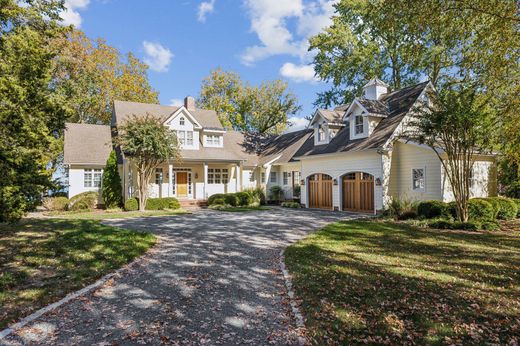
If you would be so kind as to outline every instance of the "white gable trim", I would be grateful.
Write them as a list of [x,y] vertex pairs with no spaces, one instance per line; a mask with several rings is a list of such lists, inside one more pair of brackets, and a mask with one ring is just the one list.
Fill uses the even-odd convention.
[[173,114],[164,121],[164,124],[168,124],[170,122],[182,113],[186,114],[190,119],[190,121],[194,124],[194,128],[201,129],[202,129],[202,126],[196,119],[188,110],[186,107],[182,106],[180,108],[176,110]]
[[264,164],[263,167],[266,168],[269,166],[270,166],[276,161],[280,158],[281,158],[282,155],[279,155],[277,156],[273,159]]
[[327,119],[324,118],[319,109],[318,108],[315,112],[313,117],[310,122],[307,126],[307,128],[308,128],[314,124],[317,119],[317,117],[321,117],[325,122],[328,122]]
[[368,111],[357,99],[357,97],[356,97],[345,112],[344,115],[344,119],[347,115],[350,117],[349,113],[351,112],[354,105],[357,105],[367,116],[369,112]]

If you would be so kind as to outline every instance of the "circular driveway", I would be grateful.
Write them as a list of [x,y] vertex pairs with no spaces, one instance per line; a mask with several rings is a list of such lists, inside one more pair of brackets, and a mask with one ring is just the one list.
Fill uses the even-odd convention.
[[255,345],[296,343],[297,334],[279,264],[279,250],[329,222],[358,217],[348,213],[272,208],[271,210],[243,213],[233,213],[202,210],[189,215],[106,221],[104,223],[125,228],[152,232],[158,236],[159,242],[144,258],[93,292],[70,302],[45,315],[2,342],[8,343],[105,345],[130,344],[250,344]]

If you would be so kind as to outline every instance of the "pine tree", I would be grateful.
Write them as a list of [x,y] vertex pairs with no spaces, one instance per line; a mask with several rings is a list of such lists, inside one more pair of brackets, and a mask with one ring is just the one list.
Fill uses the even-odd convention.
[[121,180],[118,169],[116,153],[112,151],[108,159],[103,173],[102,182],[102,194],[104,202],[106,208],[111,208],[120,207],[122,204],[122,189]]

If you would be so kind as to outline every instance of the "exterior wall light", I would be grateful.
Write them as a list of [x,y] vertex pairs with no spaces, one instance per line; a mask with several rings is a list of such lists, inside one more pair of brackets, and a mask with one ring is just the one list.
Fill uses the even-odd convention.
[[375,182],[376,186],[380,186],[382,185],[381,178],[377,177]]
[[300,185],[305,185],[305,181],[306,180],[302,179],[301,178]]
[[338,181],[337,178],[334,178],[333,181],[333,185],[337,186],[338,185]]

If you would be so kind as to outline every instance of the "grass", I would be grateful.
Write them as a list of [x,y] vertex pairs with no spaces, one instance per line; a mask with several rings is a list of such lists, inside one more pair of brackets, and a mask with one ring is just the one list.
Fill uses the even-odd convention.
[[314,344],[404,344],[514,344],[520,329],[520,223],[510,223],[509,231],[491,232],[444,231],[417,228],[410,225],[377,221],[349,221],[331,224],[314,234],[289,247],[286,251],[286,263],[293,277],[296,294],[302,301],[302,310],[306,318],[309,339]]
[[97,221],[52,219],[24,219],[20,223],[10,225],[0,224],[0,329],[39,309],[58,300],[71,292],[81,288],[146,252],[156,242],[153,234],[130,231],[103,225]]
[[219,211],[230,212],[246,212],[261,211],[270,210],[270,208],[262,206],[258,206],[260,207],[230,207],[215,209]]
[[183,209],[177,209],[175,210],[153,210],[141,212],[139,211],[108,211],[104,210],[88,211],[76,211],[54,212],[47,212],[43,214],[45,215],[59,218],[81,220],[94,220],[117,219],[141,217],[169,216],[184,214],[189,214],[190,212]]

